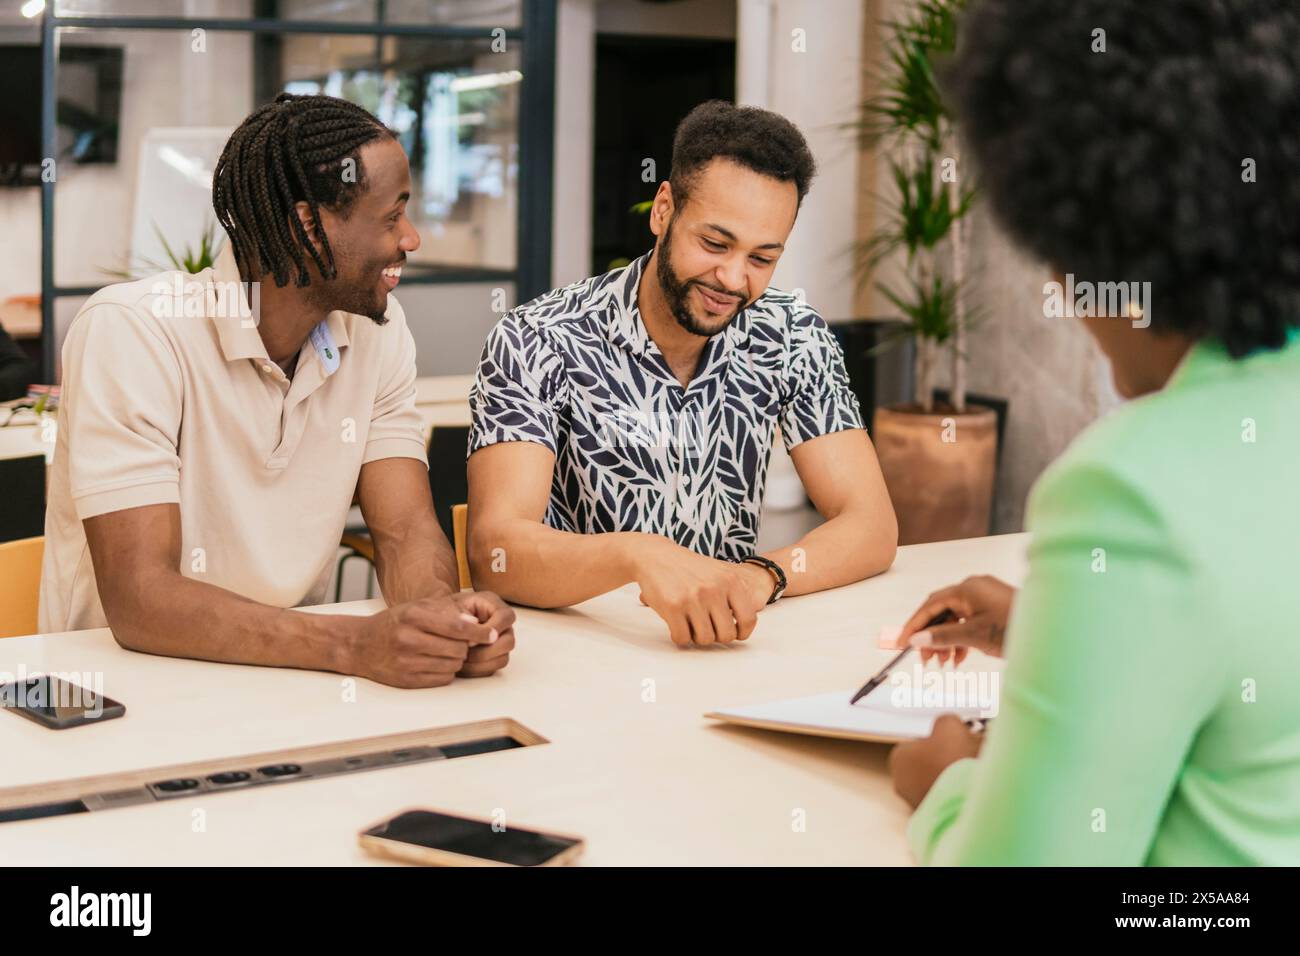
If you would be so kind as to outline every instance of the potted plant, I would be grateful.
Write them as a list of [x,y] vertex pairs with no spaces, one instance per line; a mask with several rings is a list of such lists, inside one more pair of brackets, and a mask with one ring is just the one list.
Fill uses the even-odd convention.
[[[965,220],[977,193],[964,177],[953,119],[935,77],[935,62],[955,49],[958,17],[967,0],[916,0],[902,20],[891,23],[879,93],[863,103],[857,129],[862,140],[885,151],[894,193],[881,201],[886,221],[876,234],[856,247],[855,265],[862,280],[874,276],[886,256],[904,251],[904,278],[901,289],[877,280],[874,285],[901,311],[908,324],[886,346],[906,336],[915,342],[913,400],[876,409],[872,429],[877,453],[898,516],[900,544],[985,535],[989,530],[997,453],[997,415],[994,409],[967,403],[966,336],[973,318],[965,300],[968,235]],[[939,363],[946,354],[952,374],[948,402],[937,403],[933,392]]]

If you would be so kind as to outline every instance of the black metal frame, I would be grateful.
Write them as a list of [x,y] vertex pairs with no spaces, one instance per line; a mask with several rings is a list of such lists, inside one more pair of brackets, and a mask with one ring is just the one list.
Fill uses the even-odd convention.
[[[457,270],[412,277],[404,284],[436,284],[484,281],[515,281],[517,301],[526,301],[550,288],[554,134],[554,106],[557,0],[523,0],[522,27],[505,29],[506,40],[522,41],[522,86],[518,135],[519,155],[517,241],[516,267],[512,270]],[[56,144],[57,32],[58,28],[190,30],[197,29],[251,33],[258,36],[300,33],[374,35],[377,43],[385,36],[461,39],[491,39],[495,28],[384,23],[384,0],[378,0],[375,22],[296,21],[264,17],[229,19],[205,17],[56,16],[51,2],[41,15],[42,81],[41,133],[43,157],[54,157]],[[99,286],[59,287],[54,282],[54,197],[56,182],[41,178],[41,241],[42,381],[53,383],[56,369],[54,303],[57,298],[93,294]],[[258,3],[259,13],[271,5]]]

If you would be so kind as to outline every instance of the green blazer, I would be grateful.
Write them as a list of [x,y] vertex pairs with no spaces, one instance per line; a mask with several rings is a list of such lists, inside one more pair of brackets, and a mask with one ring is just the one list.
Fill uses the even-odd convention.
[[1234,361],[1216,344],[1201,343],[1190,351],[1162,391],[1128,403],[1086,430],[1037,482],[1028,503],[1029,570],[1008,626],[1000,706],[978,759],[961,760],[944,770],[908,825],[908,839],[919,862],[941,864],[1128,864],[1133,865],[1300,864],[1300,335],[1293,334],[1287,347]]

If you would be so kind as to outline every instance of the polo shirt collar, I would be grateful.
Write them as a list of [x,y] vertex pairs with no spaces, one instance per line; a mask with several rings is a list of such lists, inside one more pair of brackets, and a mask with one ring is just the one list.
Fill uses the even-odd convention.
[[[250,359],[269,360],[266,350],[257,328],[245,317],[252,314],[245,287],[241,279],[231,243],[227,242],[215,260],[211,272],[213,281],[222,295],[227,295],[229,289],[237,290],[239,309],[217,308],[220,295],[208,292],[207,313],[216,326],[222,352],[227,361]],[[340,351],[350,343],[349,330],[352,314],[336,309],[327,315],[325,322],[335,345]],[[309,338],[303,348],[313,347]]]
[[[623,273],[614,277],[610,286],[611,306],[607,334],[610,341],[639,355],[643,355],[652,343],[640,314],[637,298],[640,282],[652,254],[648,252],[621,269]],[[723,357],[734,348],[748,347],[750,336],[750,321],[749,310],[757,306],[756,302],[741,310],[722,332],[712,336],[706,349],[713,351],[716,344],[719,348],[717,358]]]

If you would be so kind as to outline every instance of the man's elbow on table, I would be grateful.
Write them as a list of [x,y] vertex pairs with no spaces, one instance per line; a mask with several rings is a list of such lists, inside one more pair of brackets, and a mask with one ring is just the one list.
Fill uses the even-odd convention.
[[520,541],[520,529],[515,528],[516,522],[487,519],[470,523],[468,542],[468,559],[473,585],[476,589],[492,591],[507,602],[536,608],[549,609],[562,605],[539,600],[523,586],[520,549],[505,543]]
[[845,521],[850,532],[839,540],[846,540],[850,543],[845,547],[840,567],[853,569],[844,583],[852,583],[878,575],[888,570],[896,558],[898,547],[898,528],[895,512],[887,502],[884,509],[867,505],[856,507],[851,511],[838,516],[838,520]]
[[145,622],[148,616],[147,597],[150,593],[163,594],[169,593],[166,582],[154,580],[153,576],[145,575],[133,580],[122,580],[123,575],[113,575],[107,580],[100,578],[98,582],[98,591],[105,618],[115,641],[121,647],[128,650],[148,653],[154,651]]
[[862,488],[854,495],[848,507],[858,546],[859,567],[863,578],[871,577],[887,571],[892,565],[897,555],[899,532],[897,517],[884,482],[872,454],[861,466],[869,475]]
[[896,558],[898,547],[898,523],[891,505],[883,515],[874,515],[869,518],[867,542],[863,559],[866,569],[864,577],[871,577],[889,570]]

